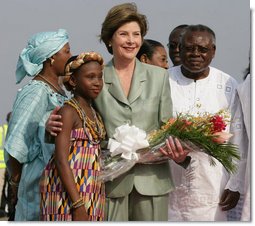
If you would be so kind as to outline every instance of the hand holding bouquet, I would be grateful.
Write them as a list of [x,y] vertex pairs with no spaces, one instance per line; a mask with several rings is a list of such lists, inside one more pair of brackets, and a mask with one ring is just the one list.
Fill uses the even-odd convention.
[[224,131],[226,128],[229,117],[225,111],[220,111],[215,114],[203,113],[202,115],[194,116],[186,114],[180,114],[175,118],[170,119],[158,130],[152,131],[146,136],[145,132],[134,126],[124,125],[117,128],[114,137],[116,139],[110,139],[108,147],[110,150],[103,153],[102,164],[102,172],[99,178],[105,181],[112,180],[131,169],[136,163],[150,164],[168,160],[167,155],[161,152],[159,149],[167,144],[165,144],[166,139],[170,136],[178,138],[184,148],[194,151],[203,151],[209,155],[210,164],[215,165],[213,157],[223,164],[227,171],[231,173],[237,169],[233,160],[240,158],[236,146],[228,142],[228,140],[232,135]]

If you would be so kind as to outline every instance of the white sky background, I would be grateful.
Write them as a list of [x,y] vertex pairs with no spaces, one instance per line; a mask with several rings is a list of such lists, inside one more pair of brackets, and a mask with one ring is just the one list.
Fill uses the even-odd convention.
[[[6,115],[11,109],[18,89],[25,84],[30,79],[26,79],[18,85],[15,84],[15,72],[18,55],[25,46],[29,37],[36,32],[55,30],[59,28],[65,28],[69,32],[71,49],[73,54],[77,54],[83,51],[99,51],[104,57],[106,62],[111,59],[111,55],[107,51],[103,43],[99,42],[98,36],[100,33],[102,23],[109,9],[113,6],[128,1],[118,0],[15,0],[1,0],[0,5],[0,26],[1,30],[0,55],[1,76],[0,89],[0,124],[4,124]],[[204,24],[213,29],[216,34],[216,55],[212,63],[212,65],[235,77],[239,82],[242,81],[244,71],[248,65],[249,61],[250,41],[250,4],[249,0],[132,0],[129,2],[136,2],[139,11],[147,16],[149,23],[149,31],[145,38],[156,39],[166,46],[168,40],[169,32],[178,25],[183,24]]]

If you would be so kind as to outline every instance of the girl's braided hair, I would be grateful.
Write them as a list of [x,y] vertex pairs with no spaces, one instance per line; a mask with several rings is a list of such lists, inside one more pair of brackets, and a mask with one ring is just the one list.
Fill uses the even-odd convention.
[[74,56],[70,57],[65,66],[65,74],[63,79],[63,83],[68,91],[72,91],[74,87],[69,82],[72,75],[73,74],[84,64],[92,61],[96,61],[97,62],[103,67],[103,63],[104,63],[102,56],[98,53],[94,52],[82,52],[81,54]]

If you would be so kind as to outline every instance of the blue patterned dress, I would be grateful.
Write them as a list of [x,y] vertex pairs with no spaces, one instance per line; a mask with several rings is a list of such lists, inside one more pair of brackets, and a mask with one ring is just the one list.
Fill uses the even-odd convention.
[[23,164],[21,177],[18,192],[18,201],[16,206],[15,221],[38,221],[40,218],[40,202],[39,181],[43,170],[54,152],[54,144],[49,144],[45,143],[45,123],[53,109],[57,106],[62,106],[67,97],[53,91],[49,85],[41,81],[36,80],[32,80],[19,90],[12,110],[12,116],[9,123],[5,146],[5,162],[7,162],[10,155]]

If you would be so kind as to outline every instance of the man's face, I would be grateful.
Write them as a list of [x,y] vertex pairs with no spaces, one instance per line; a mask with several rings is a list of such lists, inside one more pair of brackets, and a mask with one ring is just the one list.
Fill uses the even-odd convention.
[[200,73],[207,70],[215,54],[215,46],[213,43],[212,37],[208,32],[204,31],[205,32],[193,31],[188,31],[185,35],[182,40],[180,52],[181,62],[182,60],[182,66],[188,71],[195,74]]
[[174,66],[177,66],[181,64],[180,54],[179,49],[180,39],[181,33],[182,33],[184,29],[180,28],[173,31],[169,37],[168,49],[169,51],[169,56]]

